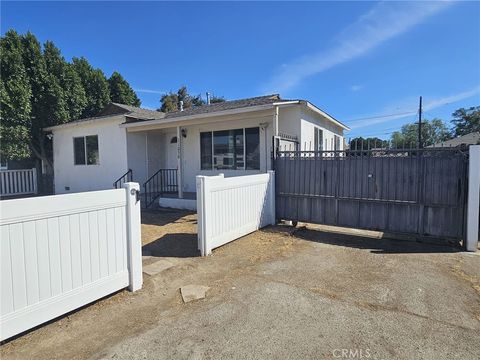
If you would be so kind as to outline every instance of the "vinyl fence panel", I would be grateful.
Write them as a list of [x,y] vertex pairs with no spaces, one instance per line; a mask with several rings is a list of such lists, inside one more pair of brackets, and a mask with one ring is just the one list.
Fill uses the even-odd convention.
[[31,169],[11,170],[0,170],[0,196],[11,196],[18,195],[37,194],[37,179],[36,168]]
[[197,176],[197,197],[198,231],[199,248],[203,257],[210,254],[213,249],[222,245],[275,222],[275,208],[274,171],[264,174],[224,178],[222,174],[218,176]]
[[140,205],[136,198],[137,183],[126,183],[124,189],[110,190],[2,201],[0,221],[1,301],[0,335],[3,340],[29,329],[128,286],[134,291],[141,287],[141,270]]

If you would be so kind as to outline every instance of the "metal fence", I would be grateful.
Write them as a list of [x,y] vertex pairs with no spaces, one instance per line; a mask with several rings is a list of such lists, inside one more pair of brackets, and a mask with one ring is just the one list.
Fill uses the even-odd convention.
[[467,152],[456,149],[392,149],[329,151],[278,151],[275,161],[277,218],[283,219],[392,232],[460,239],[464,236],[464,223],[468,156]]
[[143,192],[144,200],[144,205],[147,209],[160,195],[167,193],[174,193],[178,191],[177,169],[160,169],[152,175],[143,185],[144,193]]

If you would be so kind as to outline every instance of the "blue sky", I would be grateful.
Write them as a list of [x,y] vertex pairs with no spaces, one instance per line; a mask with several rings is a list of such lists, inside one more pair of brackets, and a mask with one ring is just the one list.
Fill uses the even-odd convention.
[[419,95],[424,96],[425,118],[441,117],[447,121],[456,108],[480,105],[480,2],[248,2],[242,3],[220,2],[199,3],[133,2],[1,2],[1,33],[13,28],[20,32],[32,31],[41,41],[53,40],[68,61],[75,56],[84,56],[108,75],[117,70],[128,80],[142,100],[142,107],[158,108],[160,94],[186,84],[194,94],[209,92],[231,99],[262,95],[268,93],[280,93],[282,97],[307,99],[353,128],[347,136],[371,136],[388,137],[403,124],[415,120]]

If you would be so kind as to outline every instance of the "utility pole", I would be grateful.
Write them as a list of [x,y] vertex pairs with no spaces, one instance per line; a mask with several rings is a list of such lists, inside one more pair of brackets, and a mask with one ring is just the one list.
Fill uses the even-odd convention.
[[418,132],[418,147],[419,149],[423,148],[422,139],[422,131],[421,133],[422,127],[422,96],[420,96],[419,101],[419,113]]

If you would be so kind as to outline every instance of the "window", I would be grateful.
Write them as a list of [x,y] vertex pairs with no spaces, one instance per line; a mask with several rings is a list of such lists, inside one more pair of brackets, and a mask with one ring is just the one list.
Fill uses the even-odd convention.
[[8,164],[7,160],[3,159],[1,159],[0,162],[0,170],[8,170]]
[[259,128],[257,127],[255,128],[246,128],[245,130],[246,162],[246,170],[260,170],[260,157]]
[[212,132],[202,132],[200,135],[201,147],[200,152],[201,150],[201,169],[204,170],[211,170],[213,166],[212,159]]
[[256,170],[260,169],[259,129],[259,128],[238,129],[209,132],[203,132],[200,134],[201,170],[209,170],[213,169],[222,170],[235,170],[239,169]]
[[315,127],[314,130],[314,141],[315,151],[323,151],[323,130],[317,127]]
[[334,150],[341,150],[341,146],[340,137],[336,135],[334,135]]
[[98,135],[90,135],[92,136],[78,137],[74,137],[74,165],[97,165],[99,162],[98,139]]

